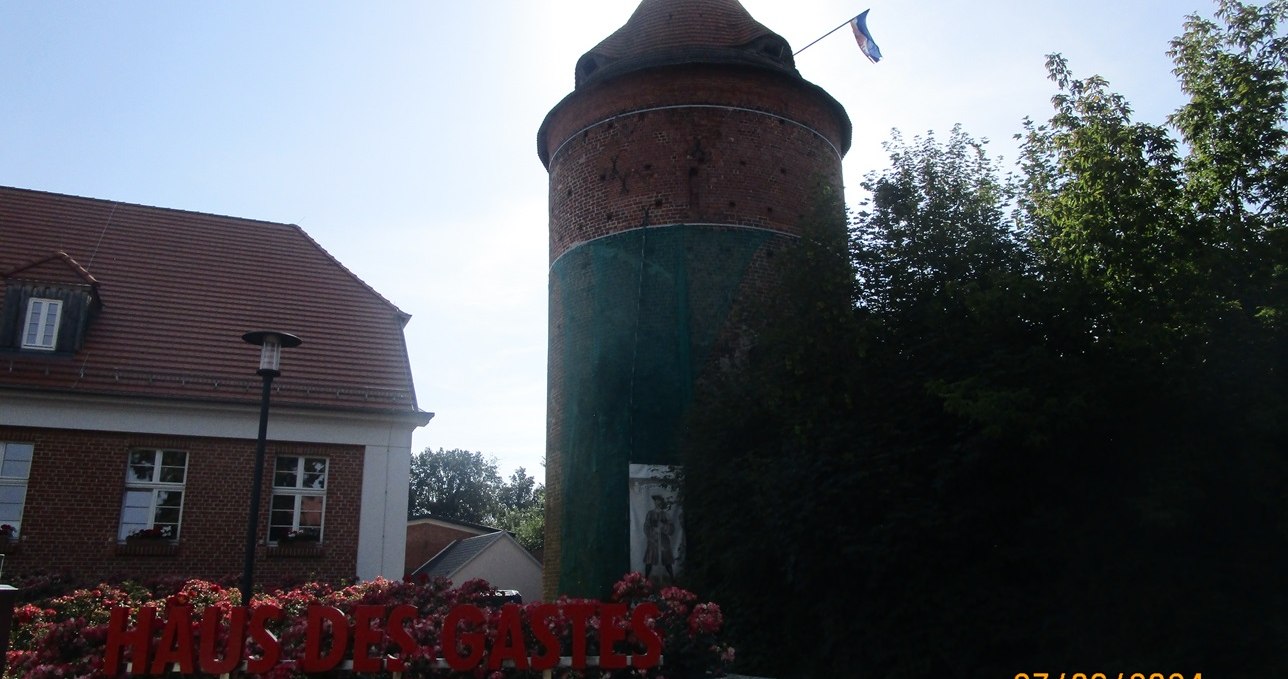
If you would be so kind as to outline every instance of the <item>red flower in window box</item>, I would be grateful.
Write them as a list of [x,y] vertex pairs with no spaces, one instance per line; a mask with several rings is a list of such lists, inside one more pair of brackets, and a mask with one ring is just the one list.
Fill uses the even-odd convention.
[[154,526],[149,528],[137,530],[131,533],[127,537],[127,541],[144,540],[169,540],[174,539],[174,528],[171,526]]
[[279,544],[293,544],[318,542],[320,538],[318,531],[314,528],[298,528],[288,532],[278,540]]

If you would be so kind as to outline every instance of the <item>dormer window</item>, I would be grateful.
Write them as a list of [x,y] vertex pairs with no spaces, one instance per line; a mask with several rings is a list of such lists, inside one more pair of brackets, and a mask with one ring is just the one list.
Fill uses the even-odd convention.
[[56,347],[62,307],[62,301],[53,299],[32,297],[29,301],[22,337],[22,348],[40,350],[53,351]]
[[57,252],[0,274],[0,282],[3,286],[3,297],[0,303],[0,354],[21,353],[69,356],[81,351],[91,322],[103,306],[98,293],[98,281],[66,253]]

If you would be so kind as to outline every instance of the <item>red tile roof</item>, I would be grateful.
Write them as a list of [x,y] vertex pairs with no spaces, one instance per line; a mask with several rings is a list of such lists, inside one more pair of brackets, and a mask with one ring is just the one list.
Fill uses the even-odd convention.
[[576,86],[642,68],[679,63],[739,63],[795,73],[794,61],[790,47],[785,40],[753,18],[737,0],[642,0],[626,24],[586,53],[577,63]]
[[131,395],[198,400],[259,401],[260,378],[256,374],[259,349],[240,340],[246,331],[268,329],[292,333],[303,339],[303,346],[282,351],[282,376],[275,381],[274,404],[414,412],[417,408],[402,329],[409,316],[382,297],[325,251],[298,226],[10,188],[0,186],[0,278],[93,286],[102,305],[87,329],[83,346],[74,354],[0,349],[0,386],[80,393]]
[[48,282],[87,285],[96,287],[98,283],[88,271],[64,252],[60,251],[24,265],[19,266],[7,272],[3,272],[6,278],[35,280]]

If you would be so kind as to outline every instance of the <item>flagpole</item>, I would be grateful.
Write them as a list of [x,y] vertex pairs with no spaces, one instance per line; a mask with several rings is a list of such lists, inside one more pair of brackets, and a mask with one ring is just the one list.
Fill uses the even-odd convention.
[[849,24],[854,19],[850,19],[837,26],[799,50],[793,53],[792,57],[794,57],[810,47],[817,43]]

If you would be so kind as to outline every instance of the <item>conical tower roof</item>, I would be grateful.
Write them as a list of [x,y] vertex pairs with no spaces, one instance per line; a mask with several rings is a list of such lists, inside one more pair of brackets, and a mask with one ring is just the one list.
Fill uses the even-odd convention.
[[736,64],[766,68],[797,75],[791,49],[787,41],[754,19],[737,0],[643,0],[626,23],[580,58],[576,67],[576,87],[633,71],[659,66],[692,63]]

